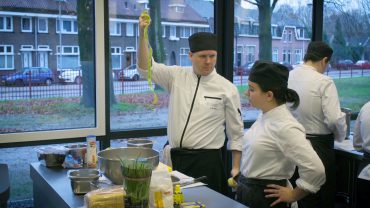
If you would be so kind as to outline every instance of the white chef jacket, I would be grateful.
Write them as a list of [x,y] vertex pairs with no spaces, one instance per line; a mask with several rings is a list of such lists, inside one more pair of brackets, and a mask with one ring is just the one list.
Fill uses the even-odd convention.
[[291,178],[295,170],[295,164],[298,168],[300,178],[297,179],[296,184],[300,188],[313,193],[317,192],[325,181],[325,172],[324,167],[320,159],[305,136],[305,132],[303,126],[293,117],[285,104],[283,104],[259,116],[255,122],[246,133],[243,139],[243,146],[241,166],[241,173],[248,178],[276,180],[288,179]]
[[370,153],[370,101],[369,101],[362,107],[359,113],[355,123],[353,135],[353,145],[356,150],[363,150],[367,152],[368,153]]
[[[207,76],[201,76],[199,85],[196,97],[188,125],[186,129],[182,144],[182,148],[199,149],[219,149],[224,145],[225,137],[225,127],[228,140],[228,149],[241,151],[241,140],[244,134],[243,130],[244,128],[240,110],[240,101],[239,94],[236,87],[226,79],[218,74],[214,68],[212,73]],[[170,92],[168,127],[167,131],[170,147],[179,147],[182,134],[188,117],[198,81],[198,77],[193,71],[193,67],[168,66],[154,62],[152,60],[152,80]],[[147,71],[138,69],[141,75],[147,78]]]
[[290,71],[288,83],[288,88],[295,90],[298,94],[300,98],[300,104],[297,109],[292,111],[294,116],[305,128],[307,134],[325,135],[333,133],[336,141],[340,142],[345,139],[347,127],[345,117],[345,113],[341,112],[337,90],[332,78],[315,71],[313,67],[303,64],[296,67],[294,70]]

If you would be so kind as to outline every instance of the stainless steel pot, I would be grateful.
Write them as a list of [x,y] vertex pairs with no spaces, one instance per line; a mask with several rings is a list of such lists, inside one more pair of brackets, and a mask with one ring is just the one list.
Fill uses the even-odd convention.
[[153,146],[153,141],[152,141],[148,139],[129,139],[127,142],[127,147],[139,147],[152,148]]
[[69,177],[71,181],[71,186],[74,194],[84,194],[90,191],[91,191],[91,187],[90,183],[98,180],[100,176],[100,174],[98,170],[92,169],[81,169],[77,170],[70,170],[68,173],[68,177]]
[[119,148],[116,148],[103,150],[98,153],[98,164],[100,172],[103,174],[116,185],[123,185],[123,178],[121,170],[121,166],[120,159],[125,160],[137,160],[138,158],[142,158],[146,160],[153,165],[153,170],[157,167],[159,163],[159,152],[154,150],[150,148],[134,147],[123,147]]

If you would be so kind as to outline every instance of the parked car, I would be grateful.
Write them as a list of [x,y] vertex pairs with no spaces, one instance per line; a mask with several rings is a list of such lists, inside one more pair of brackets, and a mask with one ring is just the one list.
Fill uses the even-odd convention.
[[58,77],[60,82],[65,83],[72,83],[81,84],[82,82],[82,71],[80,66],[79,66],[77,67],[76,67],[68,69],[63,69],[60,73]]
[[32,84],[30,85],[37,84],[44,84],[48,86],[52,84],[53,80],[53,73],[51,69],[50,68],[42,67],[26,67],[28,68],[23,68],[21,71],[1,76],[1,81],[0,83],[3,85],[11,85],[22,86]]
[[118,80],[129,80],[138,81],[140,79],[140,75],[137,69],[137,68],[136,64],[132,64],[134,65],[129,66],[118,72]]
[[366,60],[358,60],[355,64],[354,68],[363,69],[370,69],[370,62]]
[[290,72],[293,68],[293,67],[290,63],[286,62],[278,62],[281,64],[287,67]]
[[234,71],[235,75],[240,75],[238,76],[245,75],[249,75],[251,69],[254,63],[255,62],[250,62],[248,63],[247,63],[241,66],[234,66]]
[[335,68],[338,70],[349,69],[353,68],[354,64],[352,60],[347,59],[345,60],[340,60],[336,63]]

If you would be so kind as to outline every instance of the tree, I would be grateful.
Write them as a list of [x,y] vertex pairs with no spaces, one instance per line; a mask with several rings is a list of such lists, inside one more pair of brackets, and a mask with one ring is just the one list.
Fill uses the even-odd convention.
[[332,43],[333,51],[334,51],[333,54],[334,61],[338,61],[340,59],[344,59],[348,58],[349,54],[348,50],[346,46],[346,42],[344,38],[342,29],[342,25],[339,18],[338,18],[335,23],[335,29],[334,38]]
[[[150,33],[149,37],[149,41],[153,51],[153,59],[160,63],[164,63],[165,59],[165,53],[163,43],[162,35],[161,14],[161,7],[160,2],[162,1],[154,0],[149,0],[149,4],[151,20],[151,23],[149,27],[149,33]],[[155,89],[161,89],[160,85],[155,84]]]
[[258,7],[259,15],[258,20],[259,18],[259,59],[262,60],[272,60],[272,42],[271,23],[271,19],[272,13],[275,7],[278,0],[272,0],[272,4],[270,4],[271,0],[245,0],[248,2],[257,6]]
[[160,2],[162,1],[154,0],[149,0],[149,4],[151,20],[151,23],[149,27],[150,34],[149,37],[149,41],[153,50],[153,57],[156,61],[160,63],[164,63],[165,59],[165,53],[163,43],[162,35],[161,14],[161,7]]
[[[95,86],[95,72],[94,67],[95,53],[94,44],[95,40],[94,31],[94,0],[77,0],[77,13],[78,35],[78,41],[80,52],[80,59],[82,71],[83,95],[80,103],[86,107],[95,107],[96,101]],[[114,99],[113,82],[111,82],[111,91],[110,89],[111,97],[111,105],[115,101]],[[112,76],[111,57],[109,52],[109,75]],[[104,34],[109,36],[109,32],[106,34]]]

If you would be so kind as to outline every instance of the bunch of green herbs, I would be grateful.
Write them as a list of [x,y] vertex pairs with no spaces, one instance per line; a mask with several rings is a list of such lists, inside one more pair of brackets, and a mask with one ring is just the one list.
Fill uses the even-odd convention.
[[139,204],[148,200],[149,194],[149,190],[153,165],[144,158],[138,158],[134,160],[128,160],[120,159],[123,178],[124,178],[124,186],[126,193],[126,197],[128,197],[133,204]]

